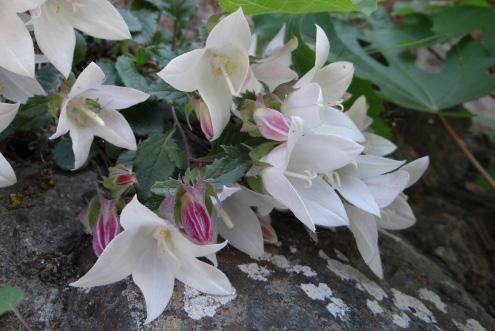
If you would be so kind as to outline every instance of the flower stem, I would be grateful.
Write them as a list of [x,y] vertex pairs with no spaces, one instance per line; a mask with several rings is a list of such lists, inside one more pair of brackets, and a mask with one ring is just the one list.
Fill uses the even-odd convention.
[[178,130],[184,145],[184,149],[186,156],[187,167],[189,168],[193,159],[188,141],[184,131],[178,119],[175,107],[173,105],[171,108],[174,121],[175,125],[176,126]]
[[33,331],[30,327],[28,323],[27,322],[16,308],[12,308],[12,311],[23,326],[29,331]]
[[486,180],[493,190],[495,190],[495,180],[491,176],[475,157],[469,149],[466,144],[462,139],[449,124],[447,118],[443,117],[444,116],[439,115],[440,120],[443,125],[451,137],[461,150],[466,156],[471,163],[477,170],[485,180]]

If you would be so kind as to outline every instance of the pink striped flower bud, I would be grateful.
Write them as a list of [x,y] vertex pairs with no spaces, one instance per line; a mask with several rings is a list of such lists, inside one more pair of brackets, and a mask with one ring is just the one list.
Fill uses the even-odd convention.
[[181,207],[180,208],[180,220],[185,233],[190,239],[199,244],[206,244],[211,243],[213,236],[213,227],[212,220],[205,205],[205,182],[200,181],[194,186],[184,186],[185,193],[180,198]]
[[280,112],[276,110],[268,108],[258,108],[254,113],[254,119],[262,136],[268,139],[276,141],[287,141],[291,123],[289,118],[284,115]]
[[276,244],[278,243],[278,237],[275,230],[272,226],[271,223],[271,219],[270,215],[267,215],[263,216],[259,214],[257,214],[258,219],[260,223],[262,232],[263,239],[265,243]]
[[100,256],[105,248],[110,242],[120,231],[120,227],[118,219],[116,207],[117,201],[116,199],[108,199],[104,197],[100,194],[99,200],[100,204],[100,209],[97,221],[93,230],[93,249],[96,255]]
[[193,102],[196,113],[199,119],[201,128],[205,136],[208,140],[211,140],[214,135],[213,125],[212,122],[209,110],[206,104],[201,100],[195,100],[197,101]]

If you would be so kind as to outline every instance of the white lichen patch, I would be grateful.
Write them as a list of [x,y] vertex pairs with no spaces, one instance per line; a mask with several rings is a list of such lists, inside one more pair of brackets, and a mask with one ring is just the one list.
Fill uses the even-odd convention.
[[328,269],[330,270],[340,278],[344,280],[351,280],[355,282],[355,287],[362,291],[366,292],[379,302],[388,296],[385,291],[376,283],[367,278],[365,275],[353,267],[331,258],[327,255],[321,250],[319,252],[320,257],[326,260]]
[[463,324],[454,320],[452,320],[452,321],[457,328],[461,331],[486,331],[486,330],[477,320],[473,319],[468,319],[466,322],[466,324]]
[[402,328],[408,328],[411,320],[410,319],[405,313],[401,312],[400,314],[393,314],[392,317],[392,322],[396,325]]
[[447,313],[447,306],[441,299],[437,294],[430,290],[425,288],[421,288],[418,292],[419,294],[419,298],[425,301],[428,301],[434,304],[435,307],[439,310],[444,313]]
[[262,281],[266,281],[269,279],[267,278],[271,273],[271,271],[265,267],[264,266],[260,266],[256,263],[252,263],[248,264],[238,265],[239,269],[243,272],[246,273],[249,278],[256,280]]
[[301,284],[300,286],[309,298],[316,300],[320,300],[323,301],[327,298],[333,297],[332,296],[332,291],[328,286],[328,285],[324,283],[320,283],[316,286],[312,284]]
[[259,261],[265,261],[270,262],[277,267],[282,269],[289,273],[302,274],[307,277],[313,277],[317,275],[315,271],[308,266],[298,264],[292,265],[287,258],[281,255],[276,254],[264,253],[266,254],[260,257],[253,258]]
[[224,305],[235,299],[236,295],[226,296],[217,296],[204,294],[190,287],[185,286],[184,297],[184,309],[190,318],[197,320],[201,319],[205,317],[213,317],[216,313],[219,308]]
[[366,302],[366,304],[368,308],[374,315],[378,315],[384,313],[384,310],[376,300],[369,300],[369,298]]
[[391,289],[394,296],[394,303],[397,308],[404,312],[408,312],[427,323],[436,323],[436,320],[433,314],[421,301],[414,297],[405,294],[395,289]]
[[344,301],[339,298],[333,297],[331,297],[331,301],[326,307],[326,309],[336,318],[340,318],[338,319],[345,320],[347,316],[347,315],[350,311],[350,308],[344,302]]

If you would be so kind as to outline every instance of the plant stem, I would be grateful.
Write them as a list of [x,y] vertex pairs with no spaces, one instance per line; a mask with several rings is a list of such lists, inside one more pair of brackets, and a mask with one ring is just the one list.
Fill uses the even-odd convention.
[[171,107],[171,108],[174,121],[175,125],[177,128],[182,139],[184,144],[184,148],[186,156],[187,167],[189,168],[191,164],[191,163],[194,159],[192,156],[187,138],[183,129],[178,119],[176,111],[174,106]]
[[12,308],[12,311],[23,326],[29,331],[33,331],[30,327],[27,322],[16,308]]
[[449,124],[447,118],[443,117],[444,116],[439,115],[440,120],[446,129],[449,134],[474,167],[475,167],[484,179],[486,180],[493,190],[495,190],[495,180],[491,176],[475,157],[469,149],[466,144],[462,139]]

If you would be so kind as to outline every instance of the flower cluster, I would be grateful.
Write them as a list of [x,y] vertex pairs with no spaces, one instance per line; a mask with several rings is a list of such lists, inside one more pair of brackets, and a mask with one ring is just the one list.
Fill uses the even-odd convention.
[[[284,43],[286,32],[284,27],[260,54],[244,13],[240,9],[220,20],[211,30],[204,47],[175,57],[157,76],[176,89],[189,93],[203,137],[214,144],[232,123],[240,124],[238,133],[255,139],[257,147],[250,147],[248,169],[234,184],[220,185],[209,178],[201,159],[196,167],[190,164],[178,179],[169,179],[159,207],[154,212],[139,201],[133,190],[139,183],[131,168],[116,165],[103,180],[97,194],[79,216],[87,231],[93,235],[93,247],[98,259],[94,266],[71,286],[86,287],[106,285],[131,276],[145,296],[148,323],[158,317],[166,307],[172,294],[175,279],[204,292],[217,295],[230,295],[235,291],[226,276],[218,268],[216,253],[228,244],[252,256],[263,256],[265,243],[276,243],[278,239],[269,217],[273,209],[290,210],[309,231],[315,233],[317,228],[348,227],[355,237],[358,249],[364,260],[378,277],[383,277],[378,241],[378,229],[403,229],[416,223],[414,216],[403,191],[417,181],[428,167],[428,156],[408,163],[386,157],[397,148],[392,142],[371,132],[366,99],[359,96],[347,111],[343,106],[354,72],[352,62],[327,63],[331,46],[324,31],[316,25],[315,65],[301,77],[292,69],[292,52],[298,48],[298,38],[293,38]],[[116,40],[130,38],[129,31],[115,8],[106,0],[20,0],[14,1],[0,0],[0,42],[8,46],[8,55],[0,59],[0,84],[5,80],[15,81],[20,90],[1,90],[5,98],[18,102],[43,91],[33,78],[35,58],[32,41],[25,24],[32,25],[37,43],[47,59],[66,77],[70,74],[74,47],[74,27],[94,37]],[[53,139],[69,133],[75,158],[74,169],[82,167],[87,159],[95,136],[124,149],[137,150],[136,139],[130,125],[119,111],[149,99],[149,94],[130,88],[104,85],[105,75],[98,65],[90,63],[63,95],[58,123]],[[0,130],[4,129],[14,118],[20,104],[0,104]],[[15,176],[9,164],[0,156],[0,185],[5,186],[15,182]],[[19,37],[17,43],[10,40],[12,33],[3,36],[4,24]],[[208,259],[212,264],[201,261],[200,256]]]

